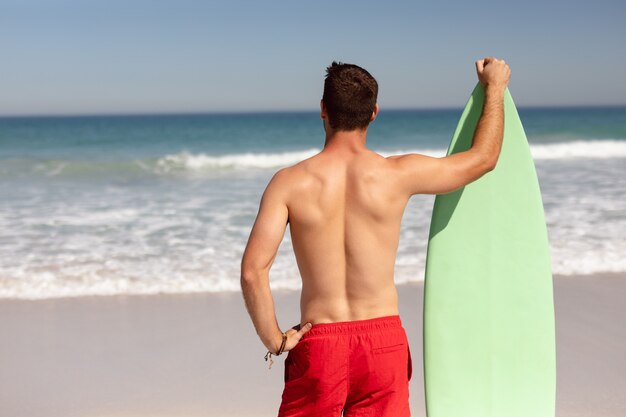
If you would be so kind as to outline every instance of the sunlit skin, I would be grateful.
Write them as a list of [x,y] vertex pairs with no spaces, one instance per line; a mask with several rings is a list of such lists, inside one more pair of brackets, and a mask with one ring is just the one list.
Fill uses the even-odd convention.
[[[399,240],[402,216],[410,197],[416,194],[441,194],[453,191],[473,181],[495,168],[501,146],[504,120],[503,111],[503,94],[510,76],[510,69],[503,60],[490,57],[475,62],[479,80],[485,87],[485,101],[482,114],[476,129],[472,148],[467,151],[439,158],[416,154],[409,154],[384,157],[366,147],[367,130],[336,131],[331,128],[325,106],[321,101],[320,116],[324,123],[325,143],[321,152],[292,166],[278,170],[268,184],[261,199],[259,210],[243,255],[241,267],[241,284],[246,306],[260,339],[271,352],[277,352],[282,341],[282,332],[276,320],[274,303],[269,284],[269,272],[288,224],[302,283],[300,306],[300,330],[288,329],[285,351],[292,349],[309,329],[311,324],[359,320],[399,314],[397,291],[394,282],[394,268]],[[373,122],[379,112],[377,104],[370,118]]]

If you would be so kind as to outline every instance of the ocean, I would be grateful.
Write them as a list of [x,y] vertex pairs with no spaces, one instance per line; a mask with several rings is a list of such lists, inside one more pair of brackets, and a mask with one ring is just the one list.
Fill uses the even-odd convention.
[[[90,295],[239,291],[240,260],[265,186],[277,168],[295,163],[320,151],[325,138],[318,112],[275,113],[38,117],[0,117],[0,298],[30,299]],[[563,275],[626,272],[626,107],[597,107],[589,108],[522,108],[518,109],[530,143],[540,183],[550,241],[553,273]],[[382,110],[368,132],[368,147],[385,155],[414,152],[443,157],[461,112],[461,108],[444,110]],[[423,280],[428,230],[434,195],[414,195],[405,212],[395,272],[397,283]],[[270,274],[271,288],[300,289],[299,274],[287,230]]]

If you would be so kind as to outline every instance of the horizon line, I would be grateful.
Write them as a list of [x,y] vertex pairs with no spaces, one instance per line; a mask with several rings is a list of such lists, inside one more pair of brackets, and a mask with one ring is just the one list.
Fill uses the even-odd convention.
[[[82,117],[136,117],[181,116],[230,115],[278,114],[318,113],[320,109],[277,109],[255,110],[248,109],[244,110],[205,110],[179,111],[175,110],[169,111],[139,111],[117,112],[97,112],[75,113],[69,112],[65,113],[29,113],[7,114],[0,114],[0,119],[21,118],[53,118],[57,117],[61,118]],[[622,104],[575,104],[555,105],[551,104],[533,105],[519,105],[515,107],[518,109],[568,109],[619,108],[626,107],[626,103]],[[380,112],[423,111],[454,111],[463,110],[464,106],[437,106],[433,107],[385,107],[381,108]]]

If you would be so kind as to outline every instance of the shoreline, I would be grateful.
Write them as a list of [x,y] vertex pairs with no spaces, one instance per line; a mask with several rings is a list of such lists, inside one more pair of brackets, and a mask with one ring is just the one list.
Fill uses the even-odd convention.
[[[180,292],[131,293],[93,294],[68,295],[50,297],[32,298],[8,297],[0,297],[0,303],[11,302],[43,302],[69,300],[112,298],[131,298],[135,297],[140,298],[163,297],[206,297],[236,294],[241,294],[240,290],[227,290],[225,291],[202,291]],[[562,275],[563,274],[553,274],[553,282],[570,279],[579,280],[600,278],[601,279],[607,278],[626,279],[626,272],[601,272],[597,273]],[[287,295],[300,293],[300,289],[278,288],[271,290],[273,294]],[[395,284],[398,289],[404,286],[424,285],[424,280],[407,282]]]
[[[284,356],[276,357],[271,371],[263,358],[266,350],[255,333],[240,292],[200,293],[101,295],[42,299],[0,299],[0,414],[12,417],[97,416],[248,416],[263,417],[276,415],[283,386]],[[557,417],[603,416],[609,417],[626,415],[626,329],[619,319],[626,316],[626,272],[575,276],[555,276],[553,282],[555,304],[557,347]],[[424,416],[422,349],[422,323],[423,281],[397,285],[400,315],[408,335],[413,361],[413,377],[410,384],[412,416]],[[299,320],[299,290],[273,290],[277,318],[281,328],[289,328]]]

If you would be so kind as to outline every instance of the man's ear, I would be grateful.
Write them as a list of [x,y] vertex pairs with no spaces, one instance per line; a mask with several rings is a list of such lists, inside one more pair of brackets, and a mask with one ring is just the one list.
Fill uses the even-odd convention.
[[320,100],[320,115],[321,119],[326,120],[327,118],[327,112],[325,104],[323,100]]
[[370,122],[374,121],[378,113],[379,109],[379,107],[377,103],[375,105],[374,111],[373,109],[372,115],[370,119]]

